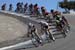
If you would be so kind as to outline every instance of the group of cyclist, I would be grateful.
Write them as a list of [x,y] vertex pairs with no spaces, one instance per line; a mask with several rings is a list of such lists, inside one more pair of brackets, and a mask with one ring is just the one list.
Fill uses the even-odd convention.
[[[49,22],[52,22],[53,19],[55,22],[56,24],[56,28],[64,35],[64,37],[66,37],[66,32],[68,32],[67,30],[69,29],[66,29],[66,27],[70,27],[69,24],[66,18],[61,14],[61,12],[58,11],[51,10],[51,13],[44,14],[46,18],[47,15],[49,18],[48,18],[49,22],[47,21],[46,22],[40,22],[41,25],[41,30],[43,30],[44,32],[48,37],[47,38],[50,38],[52,41],[55,41],[55,37],[53,36],[53,34],[51,34],[51,32],[50,32],[50,28],[49,28],[50,26],[49,26]],[[37,35],[37,31],[36,30],[38,29],[35,26],[34,24],[29,23],[29,30],[30,30],[30,33],[32,35],[32,32],[36,32],[34,34],[36,34],[37,35],[37,37],[40,37]],[[34,36],[31,36],[34,37]],[[30,26],[32,26],[30,27]],[[30,28],[32,28],[30,29]],[[50,19],[49,19],[50,18]],[[47,19],[46,20],[47,20]],[[66,30],[65,29],[66,29]],[[65,31],[64,31],[65,30]],[[29,35],[29,34],[28,34]],[[39,42],[40,42],[40,41]]]
[[[46,8],[43,6],[39,7],[37,3],[36,4],[32,4],[31,2],[31,4],[25,3],[25,4],[22,2],[18,2],[16,5],[16,7],[15,12],[22,13],[24,13],[32,15],[41,15],[41,12],[43,16],[44,14],[44,17],[47,13]],[[6,10],[7,6],[5,2],[1,7],[1,10]],[[14,9],[13,8],[13,4],[10,4],[9,7],[9,11],[13,11]],[[40,10],[41,10],[41,11],[40,12]]]

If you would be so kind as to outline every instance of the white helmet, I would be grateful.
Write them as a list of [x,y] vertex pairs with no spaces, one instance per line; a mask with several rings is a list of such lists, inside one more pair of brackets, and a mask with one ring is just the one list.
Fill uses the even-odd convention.
[[44,21],[39,22],[42,24],[48,25],[48,23]]
[[47,22],[43,24],[47,25],[45,26],[48,26],[48,23]]
[[31,23],[27,24],[32,27],[33,27],[33,24]]
[[27,24],[30,26],[33,24],[31,23]]

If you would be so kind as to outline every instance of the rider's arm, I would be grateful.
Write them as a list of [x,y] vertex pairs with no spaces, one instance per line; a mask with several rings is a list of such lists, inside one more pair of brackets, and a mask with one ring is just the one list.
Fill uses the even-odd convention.
[[37,33],[37,29],[35,29],[35,33]]
[[35,31],[36,36],[39,36],[37,29]]
[[63,16],[62,15],[63,20],[66,22],[67,25],[68,23],[67,19]]

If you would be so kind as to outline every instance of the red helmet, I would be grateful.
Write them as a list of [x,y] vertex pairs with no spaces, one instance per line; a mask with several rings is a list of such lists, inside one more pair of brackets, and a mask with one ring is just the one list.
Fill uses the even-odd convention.
[[45,12],[45,15],[48,15],[49,13],[50,12]]
[[55,10],[54,14],[58,15],[62,13],[58,11],[56,11]]

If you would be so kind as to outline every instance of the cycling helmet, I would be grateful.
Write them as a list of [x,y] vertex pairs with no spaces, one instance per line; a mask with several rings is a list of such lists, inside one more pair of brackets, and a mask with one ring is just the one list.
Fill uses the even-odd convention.
[[27,24],[32,27],[35,26],[31,23]]
[[53,13],[55,11],[52,9],[49,11]]

